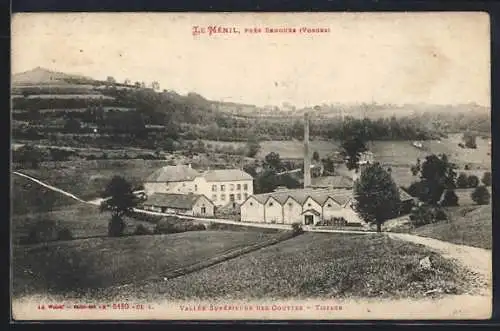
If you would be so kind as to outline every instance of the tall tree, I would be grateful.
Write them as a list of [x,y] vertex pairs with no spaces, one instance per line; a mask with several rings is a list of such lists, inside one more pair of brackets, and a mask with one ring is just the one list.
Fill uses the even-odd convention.
[[312,160],[318,162],[319,162],[320,158],[320,156],[318,152],[316,151],[314,151],[312,156]]
[[356,134],[346,138],[342,140],[341,146],[342,150],[341,153],[344,158],[346,165],[349,170],[359,170],[359,163],[361,156],[363,152],[367,151],[367,149],[365,141],[361,134]]
[[420,179],[423,189],[420,194],[419,199],[432,205],[437,205],[446,189],[454,189],[456,186],[455,182],[457,174],[455,170],[456,166],[448,161],[446,154],[437,155],[433,154],[427,156],[420,168]]
[[283,167],[282,164],[281,159],[279,154],[275,152],[271,152],[265,156],[265,165],[269,168],[276,172],[277,172],[281,171]]
[[391,176],[379,163],[367,165],[365,170],[361,173],[360,178],[355,182],[354,187],[355,199],[354,208],[364,220],[370,223],[376,224],[377,228],[377,232],[381,232],[381,226],[387,220],[398,215],[400,204],[400,198],[398,188]]
[[247,153],[245,154],[249,157],[255,157],[258,153],[260,151],[261,147],[259,143],[256,139],[253,138],[249,140],[248,141],[246,145]]
[[105,199],[101,204],[101,212],[105,211],[109,211],[113,214],[108,226],[108,234],[111,236],[118,236],[122,235],[125,228],[125,224],[123,218],[124,216],[129,214],[138,203],[138,199],[134,194],[132,190],[132,185],[127,180],[120,176],[114,176],[106,187],[102,195]]

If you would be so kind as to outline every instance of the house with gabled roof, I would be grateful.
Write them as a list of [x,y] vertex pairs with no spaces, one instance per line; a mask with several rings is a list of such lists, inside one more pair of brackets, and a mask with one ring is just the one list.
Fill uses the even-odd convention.
[[170,213],[194,216],[202,216],[209,217],[214,216],[215,205],[204,195],[194,194],[191,193],[187,194],[163,193],[154,193],[148,197],[147,200],[143,202],[144,209],[163,213]]
[[174,166],[166,166],[157,170],[146,179],[144,186],[146,195],[150,195],[155,193],[196,194],[201,194],[206,196],[217,206],[233,205],[233,208],[240,204],[246,199],[253,194],[253,177],[242,170],[238,169],[218,169],[202,171],[196,170],[189,165],[178,165]]

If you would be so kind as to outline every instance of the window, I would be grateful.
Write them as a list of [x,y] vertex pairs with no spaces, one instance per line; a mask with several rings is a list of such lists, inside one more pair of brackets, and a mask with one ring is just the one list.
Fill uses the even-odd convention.
[[308,203],[308,207],[311,207],[311,203]]
[[247,199],[248,198],[248,194],[246,193],[244,193],[244,198]]
[[269,202],[269,206],[272,207],[273,206],[273,202]]
[[234,191],[235,187],[235,185],[234,184],[230,184],[230,190],[233,191]]
[[221,196],[220,197],[222,201],[225,201],[225,194],[221,194]]
[[292,205],[292,202],[289,202],[288,205],[290,207],[292,207],[293,203]]
[[198,186],[196,184],[194,187],[195,191],[197,191],[198,190]]
[[327,204],[327,207],[332,207],[332,205],[331,204]]
[[237,195],[237,200],[241,200],[241,195],[239,192]]
[[243,184],[243,188],[245,191],[248,190],[248,184]]
[[235,195],[234,194],[230,194],[229,197],[231,202],[232,200],[232,203],[235,199]]
[[217,195],[215,194],[212,195],[212,200],[215,201],[217,200]]
[[253,202],[248,203],[251,205],[249,206],[253,206]]
[[217,185],[212,185],[212,191],[215,192],[217,191]]
[[220,188],[221,191],[225,191],[225,185],[221,185]]
[[201,212],[202,214],[206,214],[206,207],[204,206],[202,207],[201,208]]
[[186,185],[186,183],[183,183],[182,186],[185,187]]
[[237,184],[237,190],[241,190],[241,184]]

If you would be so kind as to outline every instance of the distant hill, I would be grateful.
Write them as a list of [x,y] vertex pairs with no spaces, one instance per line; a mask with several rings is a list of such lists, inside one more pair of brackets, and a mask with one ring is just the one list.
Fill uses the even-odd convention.
[[88,82],[93,81],[93,79],[82,75],[70,74],[65,73],[61,72],[52,71],[41,67],[37,67],[31,70],[15,74],[12,77],[12,85],[15,86],[47,84],[70,84],[70,81],[75,81],[75,80]]
[[[312,125],[342,122],[342,118],[368,118],[372,120],[394,117],[402,118],[406,121],[410,120],[420,127],[429,131],[448,132],[458,132],[466,130],[481,132],[490,132],[490,108],[471,103],[456,105],[407,104],[403,105],[368,103],[350,104],[326,103],[310,108],[298,108],[286,102],[280,107],[271,105],[262,107],[251,104],[210,100],[199,94],[193,92],[183,95],[172,90],[153,88],[143,82],[137,82],[125,84],[94,79],[81,75],[58,72],[38,67],[31,70],[12,75],[13,108],[17,110],[44,109],[85,109],[92,105],[96,106],[135,109],[146,116],[148,124],[183,123],[190,125],[186,130],[195,131],[194,124],[203,126],[205,131],[198,136],[219,139],[221,134],[227,136],[237,128],[240,132],[248,134],[248,128],[257,126],[261,127],[255,133],[275,132],[272,135],[285,136],[301,130],[302,126],[299,122],[306,111],[312,114]],[[287,122],[290,128],[278,134],[275,122]],[[224,132],[216,135],[208,126],[224,128]],[[323,135],[333,128],[323,127]],[[266,122],[269,129],[261,128]],[[254,122],[259,119],[258,125]]]

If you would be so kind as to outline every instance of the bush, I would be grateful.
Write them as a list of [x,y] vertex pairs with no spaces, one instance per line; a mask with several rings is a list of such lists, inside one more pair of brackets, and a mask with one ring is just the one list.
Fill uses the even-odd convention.
[[205,224],[200,224],[189,221],[179,221],[165,220],[158,223],[155,228],[154,233],[157,234],[163,234],[180,233],[190,231],[201,231],[206,230]]
[[481,182],[486,186],[491,186],[492,182],[492,176],[491,172],[484,172]]
[[446,214],[444,210],[440,209],[436,209],[434,215],[435,220],[439,221],[443,221],[448,219],[448,215]]
[[63,229],[59,229],[57,235],[57,240],[70,240],[74,239],[74,238],[71,232],[68,228],[61,228]]
[[292,228],[293,234],[294,236],[302,234],[304,232],[301,224],[299,223],[294,223],[292,224]]
[[456,181],[456,184],[458,188],[467,188],[468,186],[468,178],[466,174],[461,172]]
[[441,203],[442,206],[458,206],[458,197],[455,192],[454,190],[447,190],[444,195],[443,199]]
[[477,176],[473,175],[472,175],[468,177],[467,182],[469,188],[474,188],[478,186],[479,184],[479,180]]
[[490,194],[488,190],[485,186],[478,186],[471,194],[471,199],[479,205],[484,205],[489,204],[490,200]]
[[139,224],[136,228],[134,232],[135,235],[147,235],[151,234],[151,231],[143,225],[141,224]]

